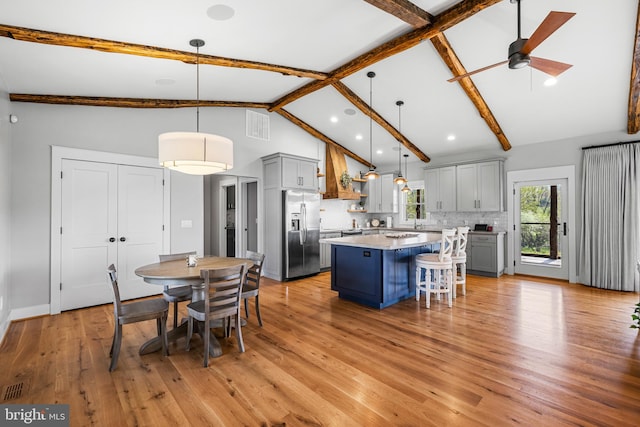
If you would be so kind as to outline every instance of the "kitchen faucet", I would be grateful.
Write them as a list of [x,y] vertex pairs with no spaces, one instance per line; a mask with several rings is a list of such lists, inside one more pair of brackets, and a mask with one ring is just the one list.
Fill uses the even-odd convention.
[[415,214],[408,214],[408,219],[412,218],[410,217],[412,216],[414,220],[413,224],[413,228],[416,229],[418,228],[417,221],[417,215]]

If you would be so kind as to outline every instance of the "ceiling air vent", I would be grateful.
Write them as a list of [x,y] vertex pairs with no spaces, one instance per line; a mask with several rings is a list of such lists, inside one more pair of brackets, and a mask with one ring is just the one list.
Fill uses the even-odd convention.
[[265,114],[258,113],[250,110],[246,110],[246,136],[267,141],[269,141],[270,137],[270,131],[269,116]]

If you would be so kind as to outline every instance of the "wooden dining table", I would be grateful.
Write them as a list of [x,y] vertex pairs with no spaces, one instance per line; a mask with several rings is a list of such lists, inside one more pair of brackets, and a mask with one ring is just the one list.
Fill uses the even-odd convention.
[[[198,258],[196,265],[191,267],[187,265],[187,260],[177,260],[154,263],[137,268],[134,273],[142,278],[146,283],[164,286],[181,286],[190,285],[192,289],[192,301],[197,301],[204,298],[205,292],[203,281],[200,276],[200,271],[204,269],[220,269],[245,264],[249,269],[253,264],[252,260],[242,258],[209,256]],[[146,342],[140,347],[139,354],[146,354],[160,350],[162,346],[160,337],[156,337]],[[187,319],[182,319],[181,325],[167,332],[170,342],[187,335]],[[209,353],[211,357],[219,357],[222,353],[220,345],[215,335],[211,334]],[[206,332],[211,333],[210,329],[205,327],[205,331],[197,331],[201,334]]]

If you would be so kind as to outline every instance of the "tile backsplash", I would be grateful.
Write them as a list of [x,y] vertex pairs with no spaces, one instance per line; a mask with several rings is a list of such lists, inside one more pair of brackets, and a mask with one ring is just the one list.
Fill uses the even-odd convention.
[[[334,199],[322,200],[320,205],[321,209],[320,216],[322,229],[335,229],[352,228],[354,218],[358,227],[366,227],[366,222],[376,218],[384,221],[389,216],[393,216],[393,225],[397,227],[402,227],[403,225],[399,223],[399,214],[382,214],[352,213],[348,211],[354,203],[357,208],[358,204],[357,201]],[[435,212],[428,215],[429,219],[424,224],[428,226],[452,226],[465,225],[465,220],[469,227],[474,228],[475,224],[485,224],[493,226],[495,231],[506,231],[507,227],[507,212]]]

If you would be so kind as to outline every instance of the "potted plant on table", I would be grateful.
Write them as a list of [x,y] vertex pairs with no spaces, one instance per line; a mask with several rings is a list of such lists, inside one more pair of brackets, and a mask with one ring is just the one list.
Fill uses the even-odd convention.
[[640,302],[635,305],[635,309],[633,314],[631,316],[634,322],[629,328],[640,329]]

